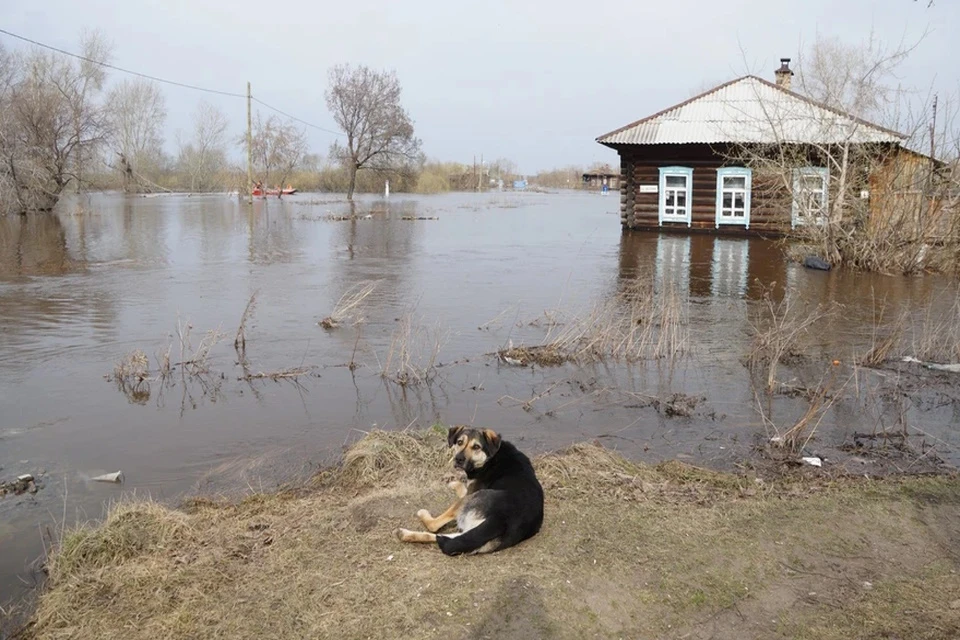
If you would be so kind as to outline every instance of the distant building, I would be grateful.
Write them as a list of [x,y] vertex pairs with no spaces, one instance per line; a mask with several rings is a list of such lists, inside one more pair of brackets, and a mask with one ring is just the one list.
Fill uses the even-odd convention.
[[[790,59],[783,58],[772,83],[755,76],[744,76],[716,87],[693,98],[598,137],[596,141],[617,151],[620,157],[621,225],[626,229],[665,229],[782,234],[799,225],[823,223],[841,180],[831,165],[837,149],[856,147],[880,158],[867,172],[846,174],[845,194],[856,179],[856,197],[864,200],[870,217],[887,215],[891,202],[903,202],[904,193],[917,198],[915,175],[929,174],[932,159],[903,147],[907,136],[817,102],[791,90]],[[750,153],[769,153],[773,150],[790,158],[775,171],[747,161]],[[886,174],[896,158],[897,178]],[[592,186],[599,176],[584,174],[584,180]],[[905,179],[903,165],[911,175]]]
[[582,184],[583,188],[592,189],[602,189],[605,185],[610,189],[616,190],[620,188],[620,173],[613,170],[608,167],[604,168],[582,174]]

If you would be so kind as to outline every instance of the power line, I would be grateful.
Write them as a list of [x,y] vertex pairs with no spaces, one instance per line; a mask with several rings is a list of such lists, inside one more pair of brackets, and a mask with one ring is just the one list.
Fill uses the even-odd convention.
[[0,33],[61,54],[105,67],[110,69],[166,84],[199,91],[231,97],[246,98],[246,96],[242,94],[211,89],[169,80],[130,70],[119,67],[106,62],[93,59],[61,49],[19,35],[0,28]]
[[343,133],[315,125],[283,111],[264,102],[255,96],[251,96],[253,101],[286,117],[312,128],[328,133],[339,136],[343,136]]
[[[165,79],[116,66],[106,62],[93,59],[33,40],[0,28],[0,33],[7,35],[14,38],[51,51],[117,71],[161,83],[203,92],[230,97],[245,99],[248,97],[244,94],[217,90]],[[257,103],[286,117],[312,128],[338,136],[343,136],[341,132],[331,130],[311,123],[296,117],[264,102],[258,98],[252,97]]]

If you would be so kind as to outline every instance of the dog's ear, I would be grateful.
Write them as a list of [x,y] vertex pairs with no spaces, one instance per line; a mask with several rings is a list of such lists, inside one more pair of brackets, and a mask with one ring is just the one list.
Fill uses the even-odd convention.
[[488,455],[491,457],[496,454],[500,447],[501,443],[501,436],[491,429],[483,429],[482,433],[487,443]]
[[464,426],[460,425],[456,425],[449,428],[448,433],[448,446],[454,446],[457,440],[464,429]]

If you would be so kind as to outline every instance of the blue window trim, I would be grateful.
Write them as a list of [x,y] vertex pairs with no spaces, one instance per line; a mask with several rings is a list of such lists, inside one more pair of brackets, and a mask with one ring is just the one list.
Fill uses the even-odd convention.
[[[692,222],[693,169],[689,167],[675,166],[659,167],[659,189],[658,222],[661,227],[664,222],[685,222],[689,228]],[[666,175],[681,175],[687,177],[686,210],[686,215],[683,219],[672,217],[665,220],[664,215],[666,203]]]
[[[823,183],[823,205],[825,211],[829,211],[829,170],[824,167],[819,167],[808,166],[793,169],[793,188],[792,193],[797,194],[800,189],[800,178],[804,176],[809,176],[814,175],[821,176]],[[792,198],[791,219],[791,229],[806,224],[799,215],[799,202],[795,194]],[[823,218],[820,222],[825,223],[827,219]]]
[[[718,169],[717,173],[716,194],[716,229],[721,225],[729,225],[744,226],[749,230],[750,222],[752,192],[752,170],[744,167],[723,167]],[[741,176],[745,177],[745,210],[743,220],[727,219],[723,219],[721,215],[722,205],[722,186],[724,177],[738,177]]]

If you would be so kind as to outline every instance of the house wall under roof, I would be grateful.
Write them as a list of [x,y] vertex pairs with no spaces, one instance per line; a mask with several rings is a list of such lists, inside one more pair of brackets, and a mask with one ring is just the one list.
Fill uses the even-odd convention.
[[[680,145],[631,145],[618,149],[621,160],[621,223],[625,229],[650,229],[688,231],[721,231],[731,233],[743,233],[779,235],[791,228],[790,194],[785,185],[777,184],[777,179],[765,178],[732,162],[727,147],[702,144],[684,144]],[[718,212],[718,176],[724,169],[749,171],[750,178],[748,194],[749,210],[745,220],[723,220]],[[661,211],[665,198],[662,171],[669,168],[688,169],[691,180],[687,193],[690,218],[686,221],[674,221],[661,217]]]

